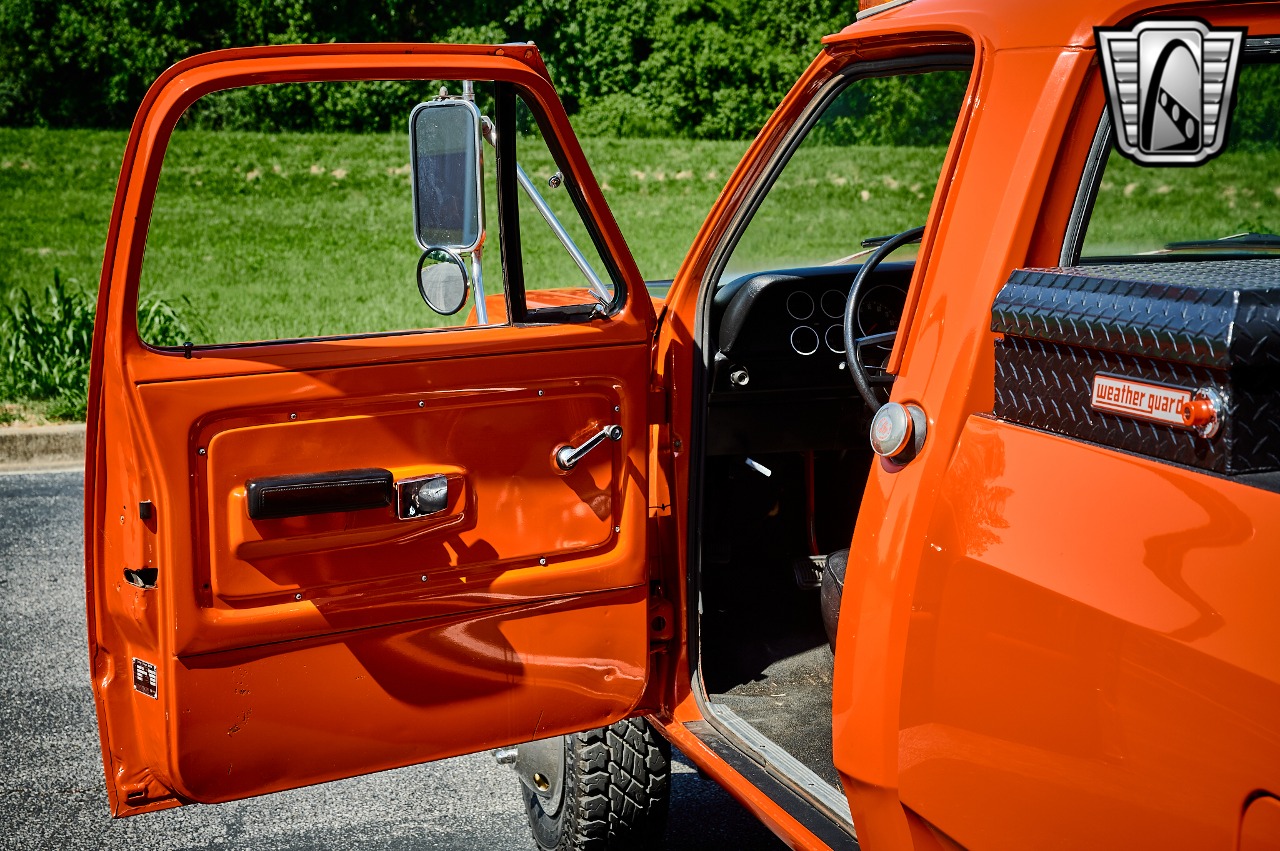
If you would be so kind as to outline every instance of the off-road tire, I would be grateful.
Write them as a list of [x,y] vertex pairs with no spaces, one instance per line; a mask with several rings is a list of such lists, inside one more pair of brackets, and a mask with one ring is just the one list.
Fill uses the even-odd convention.
[[537,794],[521,785],[533,837],[543,851],[637,851],[661,846],[666,825],[670,787],[670,744],[643,719],[636,718],[565,737],[564,797],[557,813],[546,813]]

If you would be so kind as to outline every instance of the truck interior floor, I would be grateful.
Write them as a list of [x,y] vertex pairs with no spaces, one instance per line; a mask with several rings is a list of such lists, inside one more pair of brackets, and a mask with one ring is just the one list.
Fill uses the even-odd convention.
[[773,474],[763,478],[739,459],[714,458],[710,466],[715,495],[710,504],[714,532],[708,536],[701,573],[700,668],[704,690],[712,702],[728,707],[744,721],[834,787],[840,787],[832,761],[831,714],[833,658],[822,623],[819,591],[798,584],[794,565],[809,562],[803,546],[805,523],[803,514],[774,507],[796,504],[791,492],[803,487],[802,467],[796,457],[761,457]]
[[726,706],[761,734],[782,748],[834,788],[839,788],[839,780],[832,761],[832,735],[829,720],[831,709],[833,656],[824,639],[820,645],[775,660],[758,673],[755,679],[734,685],[723,691],[710,693],[711,702]]

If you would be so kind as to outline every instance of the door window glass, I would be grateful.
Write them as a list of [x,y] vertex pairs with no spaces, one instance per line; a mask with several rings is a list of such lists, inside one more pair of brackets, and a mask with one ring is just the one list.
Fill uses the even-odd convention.
[[[418,289],[418,267],[423,251],[415,238],[409,116],[416,105],[439,97],[442,87],[451,98],[463,93],[461,82],[357,82],[267,85],[212,93],[199,100],[178,122],[166,151],[156,193],[141,273],[139,303],[156,310],[154,295],[181,315],[199,345],[403,332],[477,325],[475,279],[463,309],[447,317],[430,309]],[[615,288],[612,264],[606,264],[574,198],[577,188],[561,172],[528,107],[517,97],[517,158],[584,261],[577,263],[525,193],[519,190],[521,253],[526,289],[568,288],[554,303],[561,305],[612,299]],[[496,155],[491,143],[482,144],[481,179],[486,229],[478,263],[461,260],[490,296],[489,323],[506,322],[502,296],[506,278],[500,242],[502,218],[497,196]],[[475,102],[482,115],[496,121],[494,85],[475,83]],[[601,299],[590,295],[585,267],[600,280]]]
[[924,224],[968,82],[968,69],[899,73],[855,79],[828,103],[771,187],[735,247],[721,280],[727,281],[747,273],[775,269],[854,263],[866,252],[861,240],[893,234]]
[[1236,91],[1236,102],[1226,145],[1220,155],[1196,167],[1142,167],[1128,160],[1109,146],[1084,234],[1081,259],[1110,260],[1168,255],[1184,259],[1214,255],[1280,255],[1280,64],[1246,50]]
[[577,191],[571,174],[562,170],[532,112],[523,98],[517,98],[517,125],[520,134],[517,145],[517,155],[523,176],[519,199],[521,244],[525,286],[527,290],[573,289],[581,303],[595,303],[598,297],[608,302],[614,298],[614,285],[605,263],[575,204],[574,195]]

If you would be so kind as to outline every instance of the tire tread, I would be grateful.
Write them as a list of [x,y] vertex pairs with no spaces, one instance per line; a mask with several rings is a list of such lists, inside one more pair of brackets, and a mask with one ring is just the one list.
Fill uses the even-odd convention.
[[670,745],[643,719],[638,718],[568,736],[565,775],[565,794],[554,837],[538,829],[538,814],[546,821],[535,796],[525,795],[535,839],[546,851],[633,851],[658,846],[665,831],[670,789]]

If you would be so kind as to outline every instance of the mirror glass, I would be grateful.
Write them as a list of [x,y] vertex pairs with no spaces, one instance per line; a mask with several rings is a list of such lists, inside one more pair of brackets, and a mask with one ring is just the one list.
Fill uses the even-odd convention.
[[469,288],[469,278],[464,261],[455,253],[449,249],[437,247],[426,250],[418,261],[417,278],[419,291],[426,304],[437,313],[447,316],[458,312],[467,300]]
[[410,118],[416,241],[425,249],[444,247],[460,252],[470,252],[481,241],[484,225],[480,182],[481,142],[479,113],[474,104],[460,100],[444,100],[418,104]]

